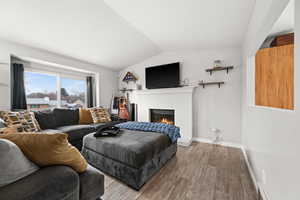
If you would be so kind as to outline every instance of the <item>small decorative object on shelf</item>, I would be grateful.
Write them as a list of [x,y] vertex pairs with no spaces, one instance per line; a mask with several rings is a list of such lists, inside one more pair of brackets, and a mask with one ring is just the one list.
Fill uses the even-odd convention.
[[182,82],[181,80],[181,84],[180,84],[182,87],[189,86],[190,82],[189,84],[189,79],[185,78]]
[[221,60],[215,60],[214,63],[214,67],[215,69],[221,67]]
[[208,82],[200,81],[199,83],[200,87],[201,85],[204,89],[206,85],[218,85],[219,87],[220,88],[222,84],[225,84],[225,82]]
[[123,79],[123,82],[127,82],[125,83],[132,82],[130,81],[136,82],[137,80],[136,76],[131,72],[127,72]]

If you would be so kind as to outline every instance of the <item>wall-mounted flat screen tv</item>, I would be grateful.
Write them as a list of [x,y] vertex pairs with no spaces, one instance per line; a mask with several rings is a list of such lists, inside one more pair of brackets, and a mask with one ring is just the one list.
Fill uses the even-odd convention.
[[149,89],[166,88],[179,87],[180,85],[180,63],[178,62],[174,63],[157,66],[148,67],[145,69],[146,83],[146,88]]

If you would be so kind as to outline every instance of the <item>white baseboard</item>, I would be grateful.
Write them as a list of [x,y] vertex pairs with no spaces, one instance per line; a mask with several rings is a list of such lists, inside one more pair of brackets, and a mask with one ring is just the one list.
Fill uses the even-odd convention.
[[243,153],[247,167],[253,182],[256,190],[258,192],[259,187],[258,184],[258,183],[255,177],[254,172],[251,166],[250,165],[248,157],[246,151],[244,147],[241,148],[241,149]]
[[[236,148],[242,148],[242,145],[241,144],[228,142],[223,141],[223,142],[218,143],[223,146],[231,147]],[[206,143],[213,144],[213,141],[207,138],[202,138],[196,137],[198,138],[193,138],[193,141]]]
[[261,195],[262,199],[260,200],[268,200],[267,196],[261,184],[261,183],[256,180],[255,175],[253,169],[250,164],[245,148],[242,145],[241,149],[243,153],[247,167],[251,177],[252,181],[253,182],[257,193]]

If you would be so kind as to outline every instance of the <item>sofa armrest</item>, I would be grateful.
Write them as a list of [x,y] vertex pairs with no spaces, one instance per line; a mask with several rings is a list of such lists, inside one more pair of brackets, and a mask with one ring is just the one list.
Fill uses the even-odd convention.
[[79,177],[77,173],[72,169],[68,167],[64,166],[53,166],[49,167],[42,168],[34,173],[26,177],[6,186],[0,188],[0,199],[3,200],[79,200]]

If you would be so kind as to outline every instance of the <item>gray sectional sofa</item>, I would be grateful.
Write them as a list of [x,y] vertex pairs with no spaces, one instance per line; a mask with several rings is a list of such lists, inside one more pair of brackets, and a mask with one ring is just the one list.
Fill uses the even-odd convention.
[[[104,175],[98,170],[91,166],[89,166],[86,172],[79,174],[69,167],[65,166],[53,166],[42,168],[30,175],[6,186],[0,187],[0,199],[3,200],[94,200],[99,199],[104,193]],[[80,150],[81,150],[83,137],[88,134],[95,132],[97,128],[107,124],[105,123],[82,125],[79,124],[79,113],[78,109],[74,110],[70,109],[53,109],[55,110],[40,111],[35,113],[36,118],[43,132],[52,133],[67,133],[69,142]],[[109,124],[116,124],[122,121],[113,121]]]

